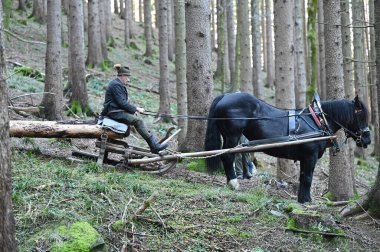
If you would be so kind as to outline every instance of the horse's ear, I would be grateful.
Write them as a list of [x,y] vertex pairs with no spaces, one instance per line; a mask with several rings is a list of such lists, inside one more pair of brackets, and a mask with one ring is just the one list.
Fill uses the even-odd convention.
[[354,99],[354,104],[356,108],[361,109],[362,109],[362,105],[359,99],[358,95],[356,95]]

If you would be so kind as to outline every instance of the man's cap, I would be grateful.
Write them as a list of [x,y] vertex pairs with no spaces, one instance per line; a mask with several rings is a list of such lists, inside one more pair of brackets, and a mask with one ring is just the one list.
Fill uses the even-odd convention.
[[120,76],[131,76],[130,70],[129,67],[125,66],[121,66],[121,64],[118,64],[114,65],[114,67],[117,71],[117,75]]

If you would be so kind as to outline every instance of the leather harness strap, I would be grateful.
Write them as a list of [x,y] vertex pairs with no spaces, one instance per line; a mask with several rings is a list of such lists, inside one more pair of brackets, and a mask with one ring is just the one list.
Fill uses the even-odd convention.
[[311,106],[310,104],[308,107],[309,111],[311,114],[315,122],[320,129],[322,126],[322,125],[319,119],[314,110]]

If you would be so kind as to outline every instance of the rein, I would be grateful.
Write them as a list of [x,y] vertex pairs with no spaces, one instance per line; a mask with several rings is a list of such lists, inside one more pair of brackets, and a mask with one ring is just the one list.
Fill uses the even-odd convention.
[[171,118],[191,119],[198,120],[267,120],[279,118],[285,118],[294,117],[307,116],[312,114],[313,113],[296,114],[280,116],[272,117],[246,117],[226,118],[209,118],[206,116],[202,116],[182,115],[175,115],[162,113],[162,114],[151,111],[144,111],[146,112],[142,113],[144,115],[153,116],[157,117],[160,116]]

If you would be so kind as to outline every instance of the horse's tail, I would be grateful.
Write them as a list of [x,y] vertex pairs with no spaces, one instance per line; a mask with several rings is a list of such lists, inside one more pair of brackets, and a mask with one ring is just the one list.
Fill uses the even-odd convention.
[[[221,149],[221,135],[218,127],[217,126],[217,120],[214,120],[210,118],[215,118],[215,108],[217,104],[224,96],[225,95],[221,95],[221,96],[216,97],[213,101],[210,107],[209,112],[207,126],[205,141],[205,151],[208,151]],[[221,160],[220,156],[214,156],[216,157],[211,157],[206,159],[206,163],[208,172],[210,173],[214,173],[220,167],[221,161]]]

